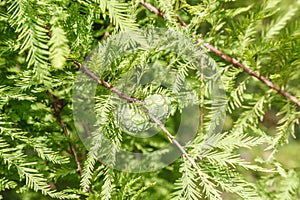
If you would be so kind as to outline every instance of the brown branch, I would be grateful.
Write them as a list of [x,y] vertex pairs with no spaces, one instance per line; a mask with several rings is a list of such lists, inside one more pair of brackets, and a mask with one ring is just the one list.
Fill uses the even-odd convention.
[[[219,57],[226,61],[226,62],[231,64],[236,67],[243,69],[244,71],[245,72],[251,76],[256,78],[269,87],[288,99],[294,103],[298,106],[300,106],[300,100],[286,91],[282,89],[267,78],[263,76],[252,70],[246,66],[240,61],[231,57],[228,55],[222,52],[215,47],[208,43],[203,43],[204,40],[200,38],[197,41],[198,44],[203,44],[203,46],[212,52]],[[160,17],[165,18],[165,14],[160,11],[152,5],[143,1],[140,3],[146,8]],[[180,17],[180,16],[176,14],[176,16],[180,23],[179,25],[187,30],[187,26]],[[193,38],[197,37],[193,34]]]
[[[103,40],[107,38],[109,36],[110,32],[108,29],[107,32],[106,30],[104,34],[101,39],[102,40]],[[110,22],[109,29],[113,27],[113,23],[111,23]]]
[[[65,124],[62,119],[61,115],[61,111],[63,107],[63,102],[56,97],[56,96],[52,94],[47,90],[46,92],[49,97],[51,98],[54,109],[57,119],[63,130],[63,132],[67,139],[69,136],[69,134]],[[77,168],[79,175],[82,175],[82,169],[76,152],[74,147],[70,141],[68,143],[71,153],[73,156],[77,166]]]
[[[219,50],[214,47],[211,44],[207,43],[202,44],[208,49],[218,56],[222,58],[227,62],[231,64],[236,67],[238,67],[242,69],[248,74],[256,78],[272,89],[276,91],[283,96],[289,99],[298,106],[300,106],[300,101],[294,96],[289,93],[285,90],[283,90],[278,86],[276,85],[266,77],[262,76],[256,72],[252,70],[240,62],[240,61],[233,58],[223,53]],[[198,39],[197,41],[198,43],[202,43],[203,41],[202,39]]]
[[153,121],[158,125],[171,141],[173,143],[177,146],[177,147],[188,160],[192,165],[194,168],[198,168],[198,167],[195,162],[188,154],[183,147],[176,139],[166,128],[163,123],[154,116],[149,113],[148,114]]
[[147,8],[149,10],[159,16],[163,18],[165,18],[165,14],[163,13],[155,7],[152,5],[148,3],[143,0],[142,0],[141,4]]
[[[112,92],[116,94],[121,98],[126,100],[130,102],[137,103],[144,105],[144,101],[137,98],[134,98],[129,96],[125,94],[113,87],[108,83],[104,81],[101,81],[94,73],[90,71],[81,64],[81,63],[74,61],[74,62],[80,70],[94,80],[99,84],[103,86]],[[150,117],[162,130],[165,133],[172,143],[174,143],[177,147],[182,153],[189,161],[192,165],[193,167],[197,168],[197,166],[195,162],[188,154],[183,147],[176,139],[167,129],[161,121],[154,116],[149,113],[145,107],[144,106],[145,111]]]
[[136,98],[131,97],[123,93],[112,86],[107,82],[103,81],[102,81],[93,73],[83,66],[78,62],[77,61],[73,61],[81,71],[97,82],[99,84],[103,86],[112,92],[116,94],[121,98],[126,100],[130,102],[141,103],[143,103],[144,102]]

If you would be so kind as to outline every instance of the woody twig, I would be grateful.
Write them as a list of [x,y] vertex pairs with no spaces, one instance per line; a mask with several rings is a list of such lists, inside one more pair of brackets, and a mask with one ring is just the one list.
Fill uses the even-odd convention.
[[[285,90],[281,89],[279,86],[275,85],[272,81],[256,72],[252,70],[240,61],[224,53],[212,45],[208,43],[205,43],[203,39],[202,38],[198,39],[197,38],[197,43],[202,45],[207,49],[212,52],[219,57],[226,61],[226,62],[231,64],[236,67],[243,69],[243,71],[250,75],[250,76],[254,77],[259,80],[270,88],[274,90],[280,94],[285,97],[298,106],[300,106],[300,100]],[[165,18],[165,14],[163,13],[158,9],[152,5],[142,0],[141,4],[146,8],[160,17]],[[180,16],[176,14],[176,16],[180,23],[179,26],[180,26],[187,30],[189,28],[188,27],[185,23],[180,17]],[[197,37],[193,34],[193,38]]]

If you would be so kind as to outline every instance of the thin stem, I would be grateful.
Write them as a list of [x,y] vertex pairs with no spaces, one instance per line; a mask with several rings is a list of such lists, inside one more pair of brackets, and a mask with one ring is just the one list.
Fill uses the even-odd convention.
[[136,98],[131,97],[123,93],[109,84],[108,82],[102,81],[93,73],[83,66],[82,65],[82,64],[76,61],[73,61],[81,71],[90,77],[94,80],[99,84],[103,86],[112,92],[116,94],[121,98],[126,100],[130,102],[141,103],[143,103],[144,102]]
[[[94,73],[90,71],[81,64],[81,63],[74,61],[74,62],[80,70],[94,80],[99,84],[103,86],[112,92],[116,94],[121,98],[126,100],[130,102],[138,103],[142,105],[144,105],[144,101],[137,99],[139,98],[134,98],[127,95],[118,90],[105,81],[101,81]],[[167,136],[173,144],[174,143],[177,147],[182,153],[189,161],[193,166],[193,167],[197,168],[197,166],[195,162],[188,154],[183,147],[176,139],[167,129],[161,121],[154,116],[152,115],[146,110],[147,113],[153,121],[153,122],[157,124]]]
[[[107,38],[109,36],[110,32],[108,29],[107,32],[106,30],[104,34],[101,39],[102,40],[103,40]],[[110,22],[109,29],[113,27],[113,23],[111,23]]]
[[188,160],[192,165],[193,167],[198,168],[198,167],[195,162],[188,154],[183,147],[175,138],[166,128],[162,122],[152,115],[148,113],[148,114],[153,121],[158,125],[167,136],[177,147]]
[[148,3],[143,0],[142,0],[141,4],[144,6],[149,10],[159,16],[163,18],[165,18],[165,14],[160,11],[155,7],[152,5]]
[[[236,67],[243,69],[244,71],[245,72],[251,76],[256,78],[269,87],[288,99],[292,102],[296,104],[298,106],[300,106],[300,100],[286,91],[282,89],[267,78],[263,76],[252,70],[246,66],[240,61],[231,57],[228,55],[222,52],[215,47],[208,43],[202,43],[205,41],[201,38],[197,40],[197,44],[201,44],[206,48],[222,59]],[[146,1],[142,1],[141,4],[146,8],[160,17],[165,18],[165,14],[160,11],[157,8],[150,4],[145,2]],[[187,30],[187,26],[180,17],[180,16],[176,14],[176,16],[181,24],[178,24]],[[197,37],[194,33],[193,38]]]
[[[63,107],[62,102],[62,101],[57,98],[57,97],[52,94],[47,90],[46,92],[49,97],[51,98],[55,113],[57,117],[57,119],[63,130],[64,135],[68,138],[69,136],[69,134],[65,124],[62,119],[61,115],[61,111]],[[73,156],[76,163],[78,172],[81,177],[82,173],[82,168],[80,163],[75,149],[71,142],[70,141],[68,142],[71,153]]]
[[[276,91],[283,96],[289,99],[298,106],[300,106],[300,101],[294,96],[289,93],[285,90],[282,89],[267,78],[263,76],[252,70],[243,64],[238,60],[231,57],[225,54],[210,44],[208,43],[204,43],[203,45],[208,49],[218,56],[222,58],[227,62],[231,64],[244,70],[244,72],[245,72],[251,76],[256,78],[272,89]],[[198,39],[197,41],[198,43],[202,43],[203,41],[202,39]]]

